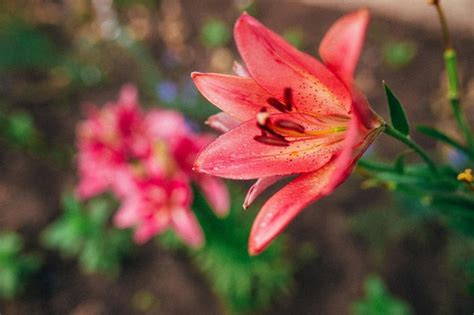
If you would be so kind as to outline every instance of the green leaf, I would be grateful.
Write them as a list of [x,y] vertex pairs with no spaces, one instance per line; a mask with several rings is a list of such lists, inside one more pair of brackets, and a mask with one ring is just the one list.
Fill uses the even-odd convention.
[[383,45],[383,57],[385,62],[391,67],[397,70],[410,64],[413,60],[417,53],[417,47],[416,43],[408,41],[398,41],[392,40]]
[[11,140],[17,142],[22,145],[26,145],[31,144],[35,139],[36,141],[37,132],[34,126],[33,119],[30,114],[23,112],[17,113],[10,116],[9,123],[7,129],[7,134]]
[[394,166],[395,171],[400,174],[403,174],[405,169],[405,153],[403,153],[399,155],[395,161]]
[[[231,310],[231,314],[259,313],[287,291],[292,283],[293,265],[286,255],[284,241],[281,237],[273,241],[271,246],[260,255],[255,257],[249,255],[247,251],[248,236],[254,216],[251,212],[242,212],[241,205],[244,197],[238,188],[230,186],[231,199],[232,203],[229,215],[224,218],[217,218],[200,192],[196,190],[194,196],[193,209],[201,224],[206,238],[205,246],[197,250],[182,249],[188,251],[195,263],[208,279],[213,289],[220,297],[223,303]],[[168,242],[171,237],[167,236]]]
[[389,87],[384,82],[383,84],[387,98],[392,126],[398,131],[405,135],[409,135],[409,124],[407,119],[405,110],[404,110],[403,106],[398,99],[393,93]]
[[392,296],[387,290],[382,280],[377,276],[372,275],[368,277],[365,283],[365,297],[352,303],[352,314],[357,315],[378,315],[382,314],[387,315],[408,315],[413,314],[413,312],[408,304],[402,300]]
[[90,212],[89,216],[90,220],[90,222],[94,224],[96,227],[100,227],[104,225],[107,221],[110,216],[111,212],[110,206],[108,202],[104,199],[97,198],[92,200],[91,201],[89,205]]
[[3,26],[0,32],[0,71],[25,70],[45,70],[56,64],[59,59],[57,51],[57,48],[47,33],[40,31],[33,26],[17,20]]
[[63,197],[63,207],[66,212],[68,211],[76,213],[80,213],[82,209],[81,210],[81,205],[78,199],[72,194],[68,194]]
[[290,28],[283,33],[283,37],[291,44],[295,47],[299,49],[302,49],[304,44],[304,33],[301,29],[295,28]]
[[41,259],[36,255],[24,252],[22,248],[23,241],[22,236],[14,232],[6,232],[0,234],[0,245],[0,298],[10,299],[15,297],[25,286],[32,274],[38,270],[41,264]]
[[211,19],[204,24],[201,31],[201,39],[204,45],[212,48],[225,46],[229,41],[231,37],[231,32],[228,26],[223,21],[215,19]]
[[434,128],[427,126],[420,125],[415,128],[420,132],[428,136],[438,140],[458,149],[468,155],[470,155],[471,154],[467,148],[457,141],[451,137],[440,131]]
[[7,255],[14,255],[22,249],[23,245],[21,237],[17,234],[12,232],[5,232],[0,235],[0,255],[4,256]]
[[77,257],[82,268],[85,272],[97,272],[113,276],[117,275],[120,270],[120,265],[123,257],[129,253],[132,248],[130,231],[126,230],[120,230],[110,225],[110,217],[112,213],[113,201],[101,196],[91,200],[83,205],[72,195],[65,195],[63,202],[63,215],[45,229],[42,234],[43,245],[48,248],[60,251],[63,256],[73,257]]

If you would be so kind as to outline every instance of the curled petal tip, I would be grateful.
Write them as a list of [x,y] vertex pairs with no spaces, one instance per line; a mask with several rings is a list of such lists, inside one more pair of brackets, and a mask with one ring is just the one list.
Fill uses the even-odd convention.
[[370,13],[368,9],[369,8],[361,8],[355,12],[358,12],[356,13],[364,17],[369,17]]
[[254,198],[252,198],[253,196],[254,186],[252,186],[246,196],[243,204],[243,208],[244,210],[248,209],[251,203],[253,202]]
[[195,72],[197,71],[191,73],[191,77],[193,80],[197,77],[203,73],[199,72]]
[[279,234],[279,233],[275,234],[270,237],[265,236],[260,233],[252,233],[252,231],[249,238],[248,247],[248,251],[249,255],[254,256],[258,255],[264,251],[270,244]]
[[209,172],[208,168],[205,164],[205,159],[204,159],[200,156],[198,156],[194,162],[194,163],[192,167],[192,171],[200,173],[204,173],[208,174]]
[[249,243],[248,252],[250,256],[255,256],[259,254],[261,252],[257,251],[254,247],[252,247]]
[[229,131],[234,128],[240,124],[240,121],[236,119],[224,112],[223,112],[216,114],[209,117],[205,122],[205,124],[218,131],[224,133]]
[[370,11],[366,8],[361,8],[359,9],[347,14],[346,17],[351,19],[355,22],[356,21],[364,23],[368,23],[368,22],[370,18]]
[[192,171],[194,172],[201,173],[209,173],[203,165],[202,161],[200,160],[196,160],[193,165],[192,167]]
[[243,11],[240,17],[240,18],[250,16],[246,10],[244,11]]
[[240,16],[236,22],[235,24],[235,28],[238,28],[242,23],[246,23],[253,22],[254,20],[254,18],[245,11],[240,15]]
[[251,238],[249,241],[248,248],[248,252],[250,256],[256,256],[260,254],[266,247],[266,244],[256,244]]

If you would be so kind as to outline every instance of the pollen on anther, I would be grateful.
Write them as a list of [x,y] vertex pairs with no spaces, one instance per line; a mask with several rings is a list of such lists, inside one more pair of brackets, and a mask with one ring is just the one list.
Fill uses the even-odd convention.
[[261,143],[276,146],[288,146],[289,144],[289,142],[284,139],[257,135],[258,136],[254,136],[254,140]]
[[267,112],[265,108],[262,108],[258,114],[257,112],[256,118],[258,125],[264,126],[266,124],[269,117],[269,113]]
[[276,109],[281,112],[287,112],[288,110],[286,105],[282,103],[277,99],[273,97],[271,97],[267,99],[267,102],[268,104]]
[[288,111],[291,111],[293,106],[293,100],[292,89],[288,87],[284,89],[284,98],[286,106]]
[[301,125],[292,121],[284,119],[279,119],[275,121],[275,125],[281,128],[288,130],[296,131],[297,132],[304,133],[305,129],[304,126]]

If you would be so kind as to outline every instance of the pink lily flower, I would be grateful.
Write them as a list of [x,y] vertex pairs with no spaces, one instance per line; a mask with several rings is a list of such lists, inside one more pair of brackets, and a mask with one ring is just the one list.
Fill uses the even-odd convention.
[[165,178],[155,177],[137,181],[136,191],[127,195],[114,218],[115,225],[121,228],[135,227],[134,238],[135,242],[139,244],[143,244],[157,234],[164,232],[167,228],[171,228],[189,245],[193,247],[201,247],[204,241],[204,237],[199,223],[190,208],[192,199],[192,192],[186,176],[177,176],[174,178]]
[[[88,119],[78,124],[77,132],[78,136],[77,142],[78,152],[78,168],[80,181],[75,191],[80,199],[87,199],[104,192],[109,189],[120,195],[122,190],[127,190],[123,181],[127,174],[131,172],[131,166],[129,162],[147,157],[150,153],[150,146],[148,140],[143,132],[142,123],[143,118],[138,106],[136,89],[131,85],[127,85],[122,88],[118,101],[114,103],[108,103],[101,109],[90,107]],[[115,180],[118,175],[123,180],[119,183]]]
[[192,193],[189,181],[193,181],[199,186],[217,216],[225,216],[228,212],[230,203],[227,188],[221,179],[205,174],[192,173],[192,165],[197,155],[213,138],[207,134],[197,134],[190,129],[180,113],[169,110],[152,110],[144,113],[140,109],[137,90],[131,85],[123,86],[118,102],[106,104],[102,109],[91,108],[88,119],[78,124],[78,168],[80,181],[75,191],[80,199],[87,199],[106,191],[111,191],[121,201],[122,206],[116,214],[114,221],[118,227],[135,227],[135,241],[141,243],[168,227],[172,228],[191,246],[201,246],[204,238],[200,227],[191,210]]
[[328,31],[322,41],[319,50],[323,63],[296,49],[252,17],[244,13],[235,24],[234,37],[245,66],[236,65],[237,76],[211,73],[193,73],[192,77],[199,91],[212,103],[225,112],[211,117],[207,124],[226,132],[205,148],[195,162],[194,169],[200,172],[232,179],[258,179],[251,188],[244,203],[244,209],[265,189],[284,177],[299,175],[269,199],[264,205],[255,219],[249,239],[249,253],[255,255],[263,251],[276,236],[309,204],[329,194],[349,176],[358,159],[383,128],[383,120],[372,111],[365,98],[354,85],[353,74],[362,48],[369,17],[367,10],[361,10],[342,17]]
[[[155,110],[149,112],[145,120],[146,129],[149,137],[153,139],[162,139],[165,143],[174,164],[174,166],[168,165],[168,169],[173,168],[177,168],[198,185],[216,215],[222,217],[227,216],[230,206],[230,197],[226,186],[223,181],[218,178],[204,174],[199,174],[192,171],[193,164],[199,152],[215,138],[209,134],[199,134],[192,132],[186,123],[184,117],[178,112],[167,110]],[[158,163],[152,163],[148,165],[157,165]]]

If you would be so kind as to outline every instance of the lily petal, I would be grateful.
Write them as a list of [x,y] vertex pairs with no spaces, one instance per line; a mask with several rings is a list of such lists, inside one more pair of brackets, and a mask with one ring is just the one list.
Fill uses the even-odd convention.
[[352,87],[353,76],[363,45],[366,31],[369,20],[369,12],[364,9],[346,15],[336,21],[328,31],[321,42],[319,49],[319,54],[328,68],[338,75],[341,80],[345,83],[348,88]]
[[[254,136],[259,135],[260,131],[257,126],[256,120],[251,120],[240,125],[219,137],[207,146],[199,155],[194,165],[195,170],[216,176],[234,179],[251,179],[279,175],[285,175],[313,171],[326,164],[336,152],[340,151],[344,136],[344,132],[330,135],[326,137],[311,138],[291,143],[287,146],[275,146],[261,143],[254,140]],[[279,114],[270,116],[288,120],[289,114]]]
[[133,84],[129,83],[124,85],[123,85],[120,91],[120,93],[118,103],[125,107],[126,108],[132,109],[136,109],[138,106],[138,90]]
[[108,189],[109,185],[109,181],[107,177],[95,176],[91,174],[82,175],[79,183],[76,188],[76,194],[79,199],[83,200],[88,199],[101,193]]
[[369,129],[377,128],[383,123],[383,119],[374,112],[370,106],[365,96],[361,93],[357,87],[353,85],[351,89],[351,92],[353,100],[353,107],[354,115],[358,116],[359,121],[364,124],[365,127]]
[[325,196],[324,190],[326,186],[331,184],[332,180],[332,175],[337,165],[332,160],[323,167],[313,172],[301,175],[284,187],[269,199],[264,205],[257,216],[254,222],[250,233],[249,242],[249,254],[256,255],[264,250],[275,237],[307,206],[311,203]]
[[128,198],[123,201],[121,206],[115,214],[113,218],[114,225],[119,228],[125,228],[130,227],[136,225],[140,221],[141,217],[140,205],[139,201],[135,198]]
[[350,174],[356,162],[382,130],[380,122],[378,128],[366,129],[366,128],[358,115],[353,115],[340,153],[323,167],[313,172],[301,175],[279,191],[266,202],[254,222],[251,232],[249,242],[249,253],[255,255],[264,250],[268,245],[289,223],[297,215],[309,204],[333,192],[341,183],[345,181]]
[[342,145],[342,149],[335,159],[336,168],[332,175],[332,181],[324,188],[323,193],[325,194],[329,194],[342,182],[349,176],[357,161],[382,130],[380,121],[378,121],[378,126],[375,126],[371,129],[367,129],[358,114],[353,115],[349,124],[349,128],[347,132],[346,137]]
[[252,78],[212,73],[201,73],[193,72],[191,75],[197,88],[206,99],[213,104],[239,121],[245,121],[254,118],[261,108],[267,105],[267,100],[270,96],[267,92],[258,85]]
[[234,128],[240,124],[240,121],[237,120],[226,113],[225,112],[221,112],[211,116],[207,119],[205,123],[212,128],[222,133],[228,132],[230,130]]
[[337,77],[322,64],[314,58],[300,51],[293,47],[278,35],[274,33],[248,14],[244,13],[238,20],[234,29],[234,37],[239,51],[248,71],[258,84],[282,102],[285,98],[284,91],[288,88],[301,93],[293,93],[296,108],[301,111],[325,114],[347,114],[350,108],[350,94]]
[[250,77],[250,75],[245,67],[240,62],[234,61],[233,66],[233,72],[237,75],[243,77]]
[[205,196],[211,207],[217,216],[221,217],[225,217],[228,213],[230,208],[230,199],[228,191],[226,186],[222,180],[214,177],[203,174],[198,174],[196,181],[203,192]]
[[134,241],[138,244],[143,244],[152,238],[157,234],[163,232],[168,225],[169,219],[170,218],[166,218],[164,222],[159,222],[156,220],[148,220],[139,224],[135,229],[133,237]]
[[188,131],[186,127],[186,123],[184,117],[178,112],[171,110],[155,110],[148,111],[143,124],[147,132],[148,137],[155,139],[162,139],[168,142],[173,142],[173,140],[185,137]]
[[247,209],[260,194],[275,183],[281,179],[285,177],[283,176],[272,176],[268,177],[264,177],[260,178],[250,187],[249,191],[248,191],[243,204],[243,209]]
[[173,227],[176,233],[189,245],[193,247],[197,248],[201,247],[204,243],[204,237],[201,228],[197,219],[191,211],[182,207],[178,207],[171,210],[171,218]]

